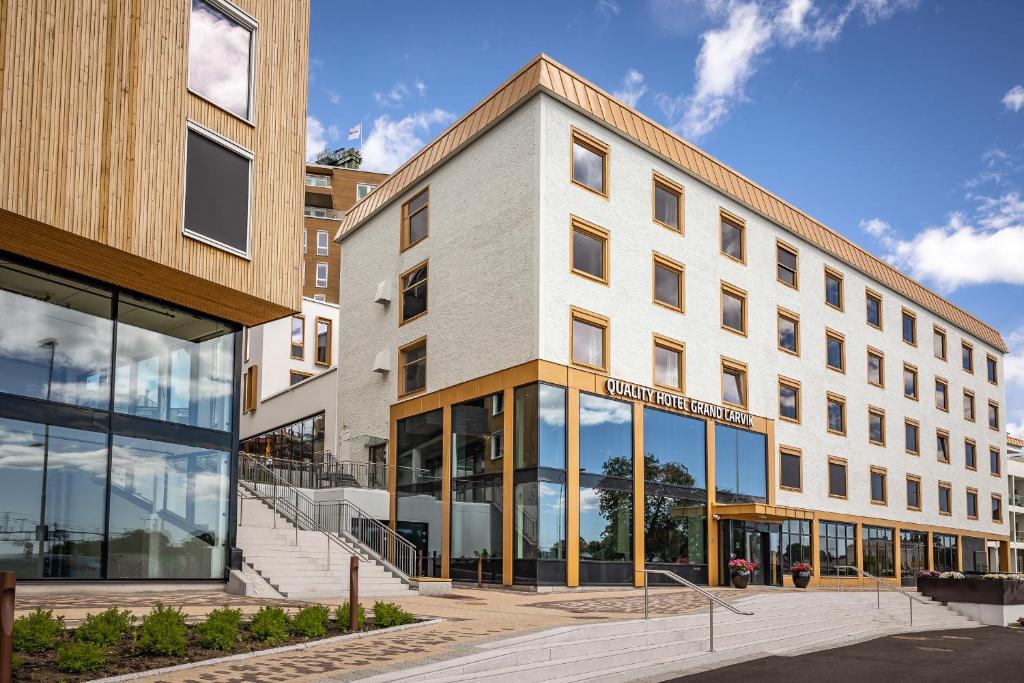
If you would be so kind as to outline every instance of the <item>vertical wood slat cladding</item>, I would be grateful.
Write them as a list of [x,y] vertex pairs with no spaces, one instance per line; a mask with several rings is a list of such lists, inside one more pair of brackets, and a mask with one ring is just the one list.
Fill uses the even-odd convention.
[[[189,0],[76,0],[72,2],[0,0],[0,169],[0,208],[30,220],[16,222],[0,218],[0,234],[20,229],[30,234],[0,236],[6,249],[189,307],[201,302],[205,312],[250,325],[285,315],[299,306],[309,1],[236,0],[235,4],[257,20],[253,125],[239,119],[187,91]],[[253,152],[250,261],[182,235],[186,119],[190,119]],[[97,243],[58,240],[103,258],[61,254],[27,242],[49,236],[51,227]],[[166,270],[159,265],[178,271],[181,282],[168,287]],[[139,258],[153,263],[153,270],[139,269]]]

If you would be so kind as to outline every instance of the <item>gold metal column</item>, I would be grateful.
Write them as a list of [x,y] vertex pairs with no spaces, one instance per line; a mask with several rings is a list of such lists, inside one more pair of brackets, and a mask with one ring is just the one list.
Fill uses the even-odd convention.
[[716,499],[716,493],[715,424],[713,420],[705,420],[706,460],[707,518],[707,546],[708,586],[720,585],[719,572],[719,524],[714,518],[714,510]]
[[893,536],[894,567],[894,572],[897,585],[901,585],[902,572],[901,541],[901,530],[898,526],[893,529],[894,537]]
[[516,445],[514,438],[514,388],[505,388],[503,395],[504,408],[503,419],[504,449],[502,487],[502,536],[503,540],[502,559],[502,585],[509,586],[513,585],[514,571],[514,539],[513,535],[515,514],[514,493],[514,458]]
[[567,428],[566,481],[566,504],[567,514],[566,537],[567,587],[579,587],[580,537],[579,531],[580,513],[580,484],[579,471],[580,453],[579,424],[580,392],[578,388],[568,388],[566,430]]
[[452,414],[451,405],[447,402],[442,406],[443,414],[443,428],[442,435],[443,443],[441,521],[441,556],[442,560],[441,573],[441,578],[450,578],[451,540],[452,479],[452,452],[451,448],[452,434],[451,418]]
[[[644,431],[644,405],[635,401],[632,405],[633,427],[633,537],[634,566],[635,570],[642,570],[645,566],[645,491],[644,480],[645,476],[643,439]],[[634,571],[634,587],[641,587],[645,584],[646,575],[639,571]]]

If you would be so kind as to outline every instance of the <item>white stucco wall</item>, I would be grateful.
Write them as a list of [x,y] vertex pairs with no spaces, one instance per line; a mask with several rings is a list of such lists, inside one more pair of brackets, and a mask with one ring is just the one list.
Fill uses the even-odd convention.
[[[802,381],[802,425],[776,422],[776,442],[803,450],[803,494],[777,490],[778,504],[1007,534],[1007,526],[990,523],[990,493],[1003,493],[1005,518],[1006,480],[989,474],[989,445],[1006,450],[1004,431],[987,428],[987,401],[994,398],[1005,412],[1001,359],[998,387],[986,382],[985,353],[1002,354],[742,206],[549,96],[542,95],[541,239],[539,256],[541,285],[540,322],[540,357],[561,364],[569,364],[570,306],[578,306],[610,318],[610,376],[645,385],[652,385],[652,336],[655,332],[686,343],[686,394],[702,400],[721,403],[720,356],[748,364],[750,413],[777,419],[777,377],[781,375]],[[569,273],[569,214],[586,219],[610,231],[610,287]],[[570,183],[569,152],[571,125],[610,145],[610,198],[604,198]],[[668,256],[686,265],[686,311],[684,315],[651,304],[652,250]],[[668,230],[651,220],[652,170],[685,187],[685,236]],[[721,280],[748,291],[748,338],[721,329],[719,295]],[[719,208],[746,219],[746,266],[719,254]],[[801,355],[797,358],[776,350],[776,319],[778,306],[800,313]],[[799,292],[775,281],[776,237],[799,248]],[[841,394],[847,399],[847,437],[831,435],[826,432],[825,391]],[[827,456],[848,459],[848,500],[827,497]],[[846,374],[825,369],[825,327],[845,334]],[[844,275],[844,313],[824,304],[824,267],[828,265]],[[869,344],[885,353],[885,389],[875,388],[866,382],[866,348]],[[868,404],[885,409],[887,447],[868,445]],[[873,464],[888,470],[888,506],[870,503],[869,469]],[[868,326],[865,321],[865,285],[883,294],[883,332]],[[905,474],[922,476],[923,511],[906,511]],[[920,401],[905,399],[902,392],[902,368],[905,361],[919,368]],[[921,456],[904,454],[904,417],[920,421]],[[902,342],[901,307],[917,312],[917,348]],[[934,408],[933,384],[936,374],[949,380],[950,413]],[[936,359],[932,353],[932,323],[947,329],[948,362]],[[938,480],[952,483],[953,516],[938,515]],[[937,427],[950,431],[951,464],[938,463],[935,444]],[[971,423],[962,418],[962,388],[975,391],[977,422]],[[960,364],[960,339],[974,343],[975,373],[965,373]],[[964,467],[964,437],[977,440],[978,472]],[[966,519],[967,486],[979,489],[979,521]]]
[[[536,100],[519,109],[348,237],[342,242],[341,301],[339,340],[339,447],[342,458],[360,459],[366,448],[347,439],[367,435],[388,439],[388,406],[398,401],[398,347],[425,336],[428,344],[427,388],[429,392],[537,358],[537,309],[538,305],[536,247],[538,191],[536,127],[540,109]],[[398,275],[429,258],[428,314],[399,327],[398,320]],[[428,185],[430,189],[430,236],[404,252],[400,252],[401,204]],[[388,306],[373,302],[378,284],[385,280],[390,282],[392,300]],[[375,355],[381,350],[387,353],[392,370],[384,374],[372,372]]]
[[319,412],[324,412],[325,449],[335,454],[337,416],[337,370],[333,368],[327,371],[286,388],[262,401],[256,411],[242,414],[240,422],[240,439],[244,439],[309,417]]
[[[290,374],[292,370],[316,375],[337,364],[338,320],[338,305],[303,298],[301,313],[305,320],[304,333],[305,338],[304,355],[302,360],[291,358],[291,315],[250,329],[250,362],[246,365],[259,364],[259,395],[261,400],[278,393],[290,385]],[[329,319],[332,323],[333,341],[332,366],[317,365],[315,361],[316,339],[316,321],[317,317]]]

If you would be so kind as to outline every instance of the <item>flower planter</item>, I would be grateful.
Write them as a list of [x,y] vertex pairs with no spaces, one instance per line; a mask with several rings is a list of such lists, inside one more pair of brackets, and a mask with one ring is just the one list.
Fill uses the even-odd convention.
[[796,571],[791,574],[795,588],[804,589],[810,584],[811,572],[807,571]]
[[750,579],[750,574],[748,573],[733,572],[731,576],[732,583],[735,588],[744,589],[748,586]]

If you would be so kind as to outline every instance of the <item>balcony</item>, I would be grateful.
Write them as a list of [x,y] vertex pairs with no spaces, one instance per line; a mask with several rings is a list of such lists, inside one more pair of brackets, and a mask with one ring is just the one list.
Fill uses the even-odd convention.
[[330,220],[341,220],[343,216],[343,212],[335,209],[311,206],[304,206],[304,214],[306,217]]
[[1024,495],[1012,495],[1009,500],[1009,505],[1024,508]]

